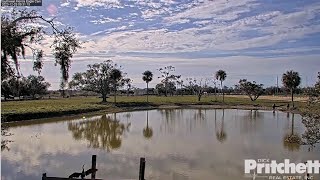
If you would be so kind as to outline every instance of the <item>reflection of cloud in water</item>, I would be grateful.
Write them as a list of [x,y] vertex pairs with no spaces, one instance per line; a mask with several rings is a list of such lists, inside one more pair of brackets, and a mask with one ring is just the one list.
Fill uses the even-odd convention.
[[[250,124],[250,120],[240,118],[248,115],[248,111],[236,110],[224,110],[224,128],[228,134],[226,141],[222,144],[216,139],[215,128],[215,114],[217,118],[216,126],[220,128],[223,110],[213,110],[202,110],[202,120],[195,120],[194,116],[199,110],[172,110],[167,113],[154,110],[148,112],[148,126],[153,128],[153,135],[151,139],[146,140],[142,134],[143,130],[146,126],[146,111],[132,112],[128,118],[122,113],[118,113],[114,119],[114,114],[108,114],[103,121],[100,116],[84,120],[78,120],[48,124],[44,124],[40,127],[36,126],[17,127],[10,129],[14,134],[11,150],[2,154],[2,167],[8,171],[3,171],[2,175],[6,177],[10,176],[14,179],[39,179],[42,172],[46,172],[50,175],[68,176],[73,172],[81,170],[82,164],[86,164],[86,168],[91,165],[91,154],[97,154],[97,164],[98,170],[97,177],[109,179],[137,179],[139,166],[139,157],[146,157],[146,179],[242,179],[243,171],[243,159],[248,158],[267,158],[281,160],[285,157],[297,161],[317,158],[320,150],[308,153],[304,147],[294,152],[289,152],[283,145],[282,136],[288,129],[286,118],[286,114],[282,113],[277,114],[278,120],[273,116],[272,112],[260,111],[262,115],[257,117],[254,123],[261,123],[256,129],[247,127],[245,133],[243,127]],[[101,135],[107,139],[116,133],[116,137],[121,138],[121,146],[108,152],[105,148],[87,148],[91,140],[98,143],[99,147],[103,147]],[[295,133],[303,133],[303,125],[299,121],[301,117],[296,114]],[[131,123],[130,132],[122,129],[121,124]],[[74,131],[80,131],[79,140],[74,140]],[[41,131],[39,139],[29,137]],[[67,130],[71,124],[75,130]],[[172,131],[165,131],[163,127],[166,127]],[[110,146],[110,142],[104,144]],[[91,131],[96,134],[90,135]],[[127,136],[122,136],[126,132]],[[17,170],[19,173],[13,172]]]

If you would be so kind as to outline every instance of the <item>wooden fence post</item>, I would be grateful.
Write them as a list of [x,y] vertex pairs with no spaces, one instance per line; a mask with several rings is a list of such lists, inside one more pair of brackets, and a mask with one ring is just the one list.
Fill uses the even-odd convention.
[[93,179],[95,179],[96,170],[95,172],[96,166],[96,155],[92,155],[92,167],[91,168],[93,171],[91,175],[91,179],[95,180]]
[[145,171],[145,158],[140,158],[140,162],[139,175],[139,180],[146,180],[144,179]]

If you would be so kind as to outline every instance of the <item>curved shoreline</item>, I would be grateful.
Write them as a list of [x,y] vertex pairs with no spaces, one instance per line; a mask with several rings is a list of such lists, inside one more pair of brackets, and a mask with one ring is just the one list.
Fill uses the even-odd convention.
[[[114,106],[106,108],[94,108],[82,109],[63,111],[43,112],[27,113],[13,113],[1,115],[1,123],[13,123],[25,121],[40,120],[44,120],[52,118],[57,119],[55,118],[68,117],[91,116],[96,115],[104,113],[114,113],[132,111],[136,111],[158,109],[217,109],[230,109],[253,110],[264,110],[273,111],[272,107],[256,105],[245,105],[241,104],[237,105],[219,104],[220,105],[214,104],[167,104],[159,105],[149,104],[145,103],[145,104],[136,105],[128,104],[118,104]],[[285,108],[276,108],[276,111],[287,112],[299,114],[303,114],[299,109],[289,110],[289,111]]]

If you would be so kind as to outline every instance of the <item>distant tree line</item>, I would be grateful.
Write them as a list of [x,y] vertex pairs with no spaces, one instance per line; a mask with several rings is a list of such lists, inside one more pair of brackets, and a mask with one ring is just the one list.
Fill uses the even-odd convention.
[[[224,103],[224,94],[243,94],[248,96],[253,101],[257,100],[262,95],[286,95],[290,94],[293,102],[293,94],[301,94],[308,95],[312,88],[299,88],[301,81],[299,73],[291,70],[286,72],[282,75],[282,79],[283,87],[270,87],[264,88],[264,85],[256,82],[257,81],[249,81],[246,79],[240,79],[238,83],[233,87],[224,86],[223,83],[227,77],[226,71],[222,70],[216,71],[212,79],[204,78],[197,79],[188,77],[184,80],[180,75],[175,73],[175,67],[171,66],[166,66],[156,70],[161,74],[157,77],[160,79],[160,83],[156,84],[153,90],[149,89],[149,84],[153,79],[153,72],[147,70],[142,73],[142,80],[146,82],[146,90],[144,94],[146,97],[146,101],[148,101],[148,95],[151,94],[160,96],[189,95],[196,95],[199,102],[203,95],[207,94],[222,95],[222,100]],[[132,80],[126,76],[126,72],[123,72],[122,67],[118,65],[111,60],[104,61],[106,62],[88,65],[88,68],[86,72],[80,72],[74,74],[71,82],[69,82],[69,88],[74,90],[91,91],[101,94],[103,102],[106,102],[108,95],[114,95],[114,102],[116,102],[116,96],[118,91],[122,94],[133,94],[134,87],[132,85]]]
[[46,82],[44,78],[45,77],[40,76],[30,75],[27,77],[15,77],[15,76],[2,81],[1,88],[1,94],[4,98],[4,100],[7,100],[8,98],[12,99],[15,97],[19,97],[19,100],[21,96],[28,96],[33,99],[35,99],[37,95],[39,96],[44,95],[48,93],[48,88],[50,87],[50,83]]

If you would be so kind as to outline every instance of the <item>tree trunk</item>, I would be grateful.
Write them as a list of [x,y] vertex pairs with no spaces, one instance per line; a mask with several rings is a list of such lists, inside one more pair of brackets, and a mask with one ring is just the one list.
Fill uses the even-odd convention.
[[294,107],[293,94],[293,89],[291,87],[291,98],[293,106]]
[[292,112],[292,121],[291,134],[292,136],[294,133],[294,114]]
[[147,84],[147,102],[149,102],[148,99],[148,81]]
[[199,93],[198,97],[198,101],[202,100],[201,99],[201,95]]
[[165,95],[167,98],[168,90],[168,84],[169,83],[165,82]]
[[116,92],[117,94],[116,83],[114,86],[114,103],[116,103]]
[[102,102],[106,102],[106,98],[107,100],[106,95],[105,93],[102,93]]
[[223,96],[223,103],[224,101],[224,93],[222,81],[221,82],[221,88]]
[[217,101],[217,92],[216,83],[215,86],[215,101]]

